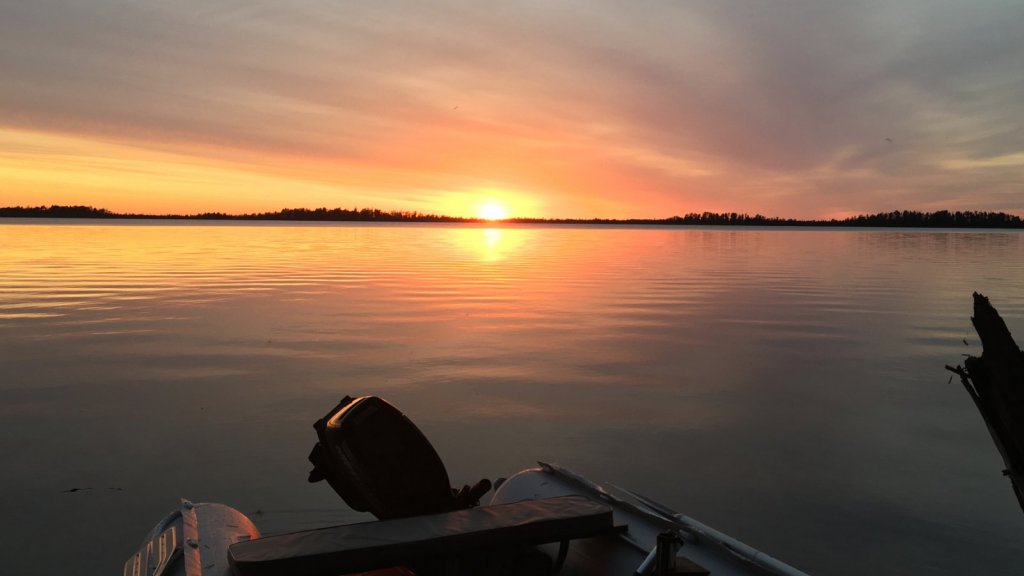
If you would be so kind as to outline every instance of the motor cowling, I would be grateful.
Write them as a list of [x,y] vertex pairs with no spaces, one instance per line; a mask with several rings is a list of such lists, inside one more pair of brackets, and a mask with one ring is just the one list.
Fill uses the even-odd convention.
[[376,396],[347,397],[313,425],[319,439],[308,458],[315,465],[309,476],[310,483],[325,480],[352,509],[371,512],[380,519],[395,518],[443,512],[475,506],[490,487],[489,480],[481,480],[472,488],[466,486],[457,491],[452,489],[444,464],[425,436],[403,413],[386,401]]

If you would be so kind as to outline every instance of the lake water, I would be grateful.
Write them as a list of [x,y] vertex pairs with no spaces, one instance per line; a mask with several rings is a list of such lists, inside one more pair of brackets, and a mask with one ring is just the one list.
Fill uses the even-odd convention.
[[645,494],[813,574],[1024,574],[1024,521],[988,433],[966,392],[943,368],[981,350],[969,320],[973,290],[988,294],[1019,339],[1024,333],[1024,234],[1019,232],[531,226],[492,228],[441,225],[277,224],[0,220],[0,550],[4,574],[115,574],[146,531],[184,496],[197,501],[221,501],[247,512],[265,533],[356,520],[326,484],[306,484],[313,422],[345,395],[378,394],[392,401],[420,426],[446,461],[454,483],[504,476],[544,459]]

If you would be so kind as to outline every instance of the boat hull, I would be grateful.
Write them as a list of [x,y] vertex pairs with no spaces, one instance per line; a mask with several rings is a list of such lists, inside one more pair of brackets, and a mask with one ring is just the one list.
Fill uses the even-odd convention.
[[260,533],[254,524],[240,511],[220,503],[194,503],[183,499],[180,506],[159,522],[144,539],[138,551],[127,560],[123,567],[122,576],[231,576],[231,570],[227,560],[228,547],[234,543],[259,538]]
[[[558,543],[540,547],[561,569],[560,576],[652,576],[660,538],[669,537],[681,544],[673,561],[684,574],[712,574],[716,576],[749,576],[754,575],[807,576],[802,572],[705,525],[636,494],[610,484],[600,485],[559,466],[541,463],[540,467],[523,470],[499,484],[490,501],[490,505],[510,504],[527,500],[549,499],[564,496],[580,496],[611,509],[612,525],[621,528],[594,536],[573,540],[566,550]],[[233,572],[228,560],[228,548],[236,543],[260,538],[260,532],[244,514],[225,505],[212,503],[196,504],[183,500],[181,506],[157,524],[143,542],[138,552],[125,563],[123,576],[229,576]]]
[[521,471],[501,483],[492,497],[491,505],[529,499],[545,498],[569,495],[584,495],[612,507],[615,524],[628,526],[625,531],[617,535],[572,542],[563,573],[569,576],[598,576],[627,575],[646,572],[640,567],[650,568],[649,560],[653,558],[659,535],[668,532],[678,534],[682,541],[678,555],[693,573],[699,573],[699,567],[716,576],[778,575],[783,576],[806,576],[806,574],[709,527],[663,506],[611,484],[600,485],[556,465],[540,463],[540,467]]

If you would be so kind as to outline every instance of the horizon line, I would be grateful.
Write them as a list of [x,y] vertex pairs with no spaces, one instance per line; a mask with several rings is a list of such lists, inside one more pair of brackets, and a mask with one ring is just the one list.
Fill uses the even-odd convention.
[[81,205],[34,206],[0,207],[0,217],[55,218],[134,219],[217,220],[312,221],[414,222],[435,223],[611,224],[785,226],[834,226],[1024,228],[1024,219],[1017,215],[1004,212],[942,210],[930,212],[903,210],[854,215],[841,219],[801,219],[732,212],[693,212],[661,218],[560,218],[514,217],[495,219],[452,216],[414,211],[393,210],[387,211],[374,208],[284,208],[278,211],[231,214],[220,212],[207,212],[192,214],[142,214],[113,212],[107,209]]

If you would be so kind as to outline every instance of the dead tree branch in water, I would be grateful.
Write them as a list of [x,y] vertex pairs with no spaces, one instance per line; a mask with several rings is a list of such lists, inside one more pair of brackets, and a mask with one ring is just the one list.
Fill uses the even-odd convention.
[[968,357],[962,366],[953,367],[946,365],[947,369],[959,375],[964,386],[978,408],[1003,459],[1006,467],[1003,473],[1009,477],[1019,504],[1024,511],[1024,355],[1014,341],[1005,323],[985,296],[974,292],[974,313],[972,321],[982,342],[983,350],[981,357]]

